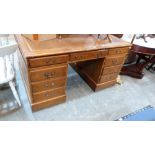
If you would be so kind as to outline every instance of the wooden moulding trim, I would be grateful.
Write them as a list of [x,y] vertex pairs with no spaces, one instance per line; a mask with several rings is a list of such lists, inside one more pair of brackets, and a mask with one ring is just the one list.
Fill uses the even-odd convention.
[[113,81],[108,81],[103,83],[97,84],[96,89],[96,91],[104,89],[112,86],[116,84],[116,80],[111,80]]

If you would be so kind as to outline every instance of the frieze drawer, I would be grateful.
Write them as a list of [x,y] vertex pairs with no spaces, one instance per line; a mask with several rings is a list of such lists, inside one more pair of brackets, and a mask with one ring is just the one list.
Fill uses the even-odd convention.
[[114,55],[119,54],[127,54],[129,49],[130,48],[113,48],[115,49],[110,49],[109,51],[109,55],[113,55],[116,54]]
[[58,56],[53,56],[45,57],[37,58],[29,59],[29,64],[31,68],[45,66],[54,64],[67,63],[68,59],[68,55],[62,55]]
[[78,53],[70,54],[70,59],[69,59],[71,62],[78,61],[86,60],[95,59],[97,58],[98,51],[90,51],[92,52],[88,52]]

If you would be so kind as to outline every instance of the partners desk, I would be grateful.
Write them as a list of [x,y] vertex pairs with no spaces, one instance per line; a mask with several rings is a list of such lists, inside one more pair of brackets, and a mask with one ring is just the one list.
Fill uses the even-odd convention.
[[111,41],[103,39],[99,39],[94,35],[69,35],[60,39],[55,39],[43,41],[33,41],[26,38],[22,35],[14,35],[18,43],[19,47],[18,57],[19,57],[20,68],[23,79],[27,92],[28,97],[32,107],[32,111],[36,111],[46,107],[60,103],[65,102],[66,98],[66,85],[67,79],[68,63],[72,66],[94,91],[109,87],[115,85],[117,77],[121,69],[126,57],[128,53],[129,48],[131,44],[109,34]]

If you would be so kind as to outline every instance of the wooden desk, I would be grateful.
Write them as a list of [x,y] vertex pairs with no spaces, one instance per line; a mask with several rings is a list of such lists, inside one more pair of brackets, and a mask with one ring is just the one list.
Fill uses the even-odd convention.
[[27,39],[21,35],[15,35],[16,39],[19,45],[19,52],[18,52],[20,64],[21,71],[27,92],[33,111],[34,111],[53,105],[66,101],[66,86],[67,76],[68,64],[71,64],[81,76],[88,84],[94,91],[105,88],[115,85],[117,76],[118,75],[128,53],[128,50],[131,45],[130,44],[115,37],[110,35],[112,41],[111,43],[107,40],[97,40],[96,36],[90,35],[69,35],[61,39],[56,39],[40,42],[36,41],[32,41]]

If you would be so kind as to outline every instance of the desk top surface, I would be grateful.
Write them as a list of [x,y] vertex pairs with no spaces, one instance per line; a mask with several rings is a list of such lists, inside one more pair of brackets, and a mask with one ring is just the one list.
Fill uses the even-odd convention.
[[83,35],[85,34],[79,35],[69,35],[68,37],[60,39],[55,39],[44,41],[38,42],[40,41],[32,41],[28,39],[23,36],[18,34],[19,35],[15,35],[15,37],[23,54],[24,57],[35,57],[51,55],[67,54],[70,53],[87,51],[105,49],[109,48],[124,47],[130,46],[132,45],[128,42],[111,35],[109,35],[112,42],[108,42],[110,41],[107,39],[96,39],[98,38],[94,35]]

